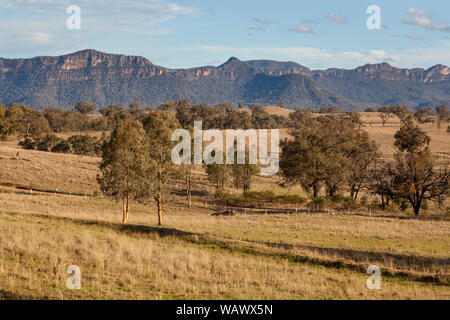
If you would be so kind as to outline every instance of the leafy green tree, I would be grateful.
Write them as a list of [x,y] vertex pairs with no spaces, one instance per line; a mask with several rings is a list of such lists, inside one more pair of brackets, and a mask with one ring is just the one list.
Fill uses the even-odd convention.
[[180,125],[172,112],[168,110],[154,110],[143,122],[144,128],[147,133],[149,148],[147,151],[148,157],[150,160],[150,166],[146,175],[148,180],[147,185],[148,193],[156,202],[158,214],[158,223],[161,227],[163,223],[163,206],[170,198],[173,187],[171,183],[180,177],[180,167],[173,163],[171,157],[171,152],[176,143],[171,140],[171,136],[174,130],[180,128]]
[[136,121],[119,121],[113,131],[109,140],[104,143],[102,159],[100,166],[101,175],[97,175],[101,190],[104,194],[117,200],[122,200],[123,206],[123,222],[128,223],[129,208],[134,201],[144,200],[148,197],[148,192],[147,188],[149,180],[148,174],[149,170],[149,159],[148,154],[149,146],[149,142],[145,132],[140,122]]
[[436,170],[429,146],[430,138],[425,132],[410,119],[401,128],[395,135],[395,144],[397,151],[395,158],[395,197],[399,199],[406,199],[411,205],[416,216],[419,216],[421,210],[425,202],[429,200],[436,201],[440,203],[449,195],[450,177],[450,172],[448,165]]
[[100,114],[102,114],[107,119],[109,128],[113,128],[118,121],[130,120],[132,117],[130,113],[126,110],[124,106],[119,104],[120,105],[110,105],[106,107],[99,110]]
[[354,131],[353,143],[347,153],[350,161],[348,168],[348,184],[350,188],[350,196],[357,200],[360,191],[368,187],[370,182],[371,170],[381,155],[378,150],[378,145],[372,140],[366,132],[360,131]]
[[238,164],[238,157],[237,142],[235,141],[234,145],[230,148],[234,148],[234,164],[230,165],[226,167],[222,168],[223,172],[226,175],[222,178],[226,178],[229,168],[231,168],[230,172],[233,180],[234,188],[242,189],[244,193],[248,192],[250,190],[252,182],[252,177],[258,173],[258,165],[254,164],[250,164],[249,149],[248,145],[245,149],[245,159],[243,164]]
[[384,106],[378,109],[379,115],[380,118],[382,122],[382,125],[384,128],[388,120],[394,117],[394,115],[389,108],[390,107]]
[[429,122],[431,118],[433,115],[433,108],[431,107],[427,108],[421,108],[417,110],[416,111],[414,114],[415,119],[420,123],[424,123]]
[[54,147],[63,141],[64,140],[58,137],[53,134],[47,134],[42,140],[37,143],[37,150],[41,151],[45,151],[47,152],[51,151]]
[[353,122],[326,116],[308,121],[292,131],[293,139],[281,141],[282,151],[280,161],[280,168],[285,184],[300,184],[304,190],[316,198],[324,186],[329,197],[335,195],[347,182],[350,186],[351,195],[356,198],[358,193],[365,186],[369,174],[369,170],[377,156],[377,147],[374,142],[369,139],[368,135],[357,128]]
[[5,141],[9,135],[13,134],[14,132],[14,128],[12,131],[12,125],[10,121],[6,118],[5,106],[4,105],[0,105],[0,141]]
[[438,128],[440,128],[442,122],[448,122],[450,118],[450,111],[448,110],[448,106],[444,105],[441,105],[436,107],[437,119],[438,117],[437,122]]
[[379,159],[376,162],[374,167],[370,169],[369,180],[369,190],[374,194],[380,196],[383,210],[389,205],[391,201],[395,199],[395,165],[391,162],[386,161]]
[[416,153],[425,146],[429,146],[431,139],[419,126],[415,124],[413,118],[409,117],[399,131],[396,132],[394,136],[394,146],[401,152]]
[[147,113],[141,106],[138,102],[132,102],[128,107],[128,111],[132,118],[136,120],[143,121],[147,115]]
[[65,140],[62,140],[62,141],[55,145],[51,150],[51,152],[58,153],[71,153],[71,147],[69,143]]
[[96,147],[97,141],[94,137],[87,135],[75,135],[70,137],[67,141],[70,144],[72,152],[77,155],[94,156],[96,155]]
[[298,109],[291,113],[289,114],[288,125],[292,128],[296,128],[301,126],[305,124],[310,121],[311,121],[312,117],[312,112],[306,109]]
[[232,173],[234,186],[237,188],[242,189],[244,193],[249,191],[251,187],[252,177],[257,174],[259,168],[255,165],[249,164],[247,162],[244,164],[236,164],[232,165]]
[[80,101],[82,102],[78,102],[75,106],[74,109],[82,114],[88,114],[94,112],[97,108],[96,104],[92,104],[88,102],[84,101]]
[[280,159],[280,172],[284,179],[286,184],[291,185],[300,184],[303,189],[315,198],[317,198],[326,176],[326,159],[323,154],[322,149],[322,135],[319,128],[320,124],[316,121],[312,121],[309,125],[300,126],[292,132],[293,140],[284,139],[281,143],[282,152]]
[[412,115],[412,112],[405,106],[395,105],[393,105],[389,107],[389,110],[390,112],[398,117],[402,123],[410,116]]
[[425,149],[417,153],[407,153],[397,154],[396,159],[396,197],[402,199],[406,199],[411,205],[416,216],[419,216],[420,211],[427,200],[432,200],[441,203],[449,195],[450,185],[450,171],[448,166],[440,169],[435,169],[435,165],[431,153],[429,149]]
[[205,171],[207,175],[208,181],[217,187],[223,189],[231,178],[231,166],[226,164],[213,164],[209,165],[205,165]]
[[258,105],[254,104],[254,105],[250,106],[251,114],[251,118],[252,128],[257,129],[269,129],[277,127],[275,122],[268,112],[264,110],[264,108]]
[[44,135],[50,132],[51,130],[47,120],[41,112],[33,109],[25,105],[21,104],[12,103],[6,111],[5,116],[11,124],[14,124],[15,131],[19,133],[21,137],[30,138],[34,140],[39,140]]

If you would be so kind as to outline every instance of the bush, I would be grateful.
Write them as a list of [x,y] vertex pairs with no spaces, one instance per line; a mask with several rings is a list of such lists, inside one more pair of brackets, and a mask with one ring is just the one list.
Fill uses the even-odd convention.
[[215,198],[223,204],[225,205],[242,207],[240,206],[254,207],[258,207],[268,203],[277,204],[298,204],[298,205],[306,203],[307,199],[296,195],[276,195],[273,191],[250,192],[246,192],[241,195],[233,195],[225,191],[217,191],[215,194]]
[[97,155],[96,150],[98,150],[97,144],[97,140],[94,138],[88,135],[74,135],[76,136],[71,136],[67,141],[70,146],[73,153],[79,155],[93,156]]
[[362,206],[367,207],[369,204],[369,198],[365,195],[362,197],[361,198],[360,202]]
[[45,151],[47,152],[51,151],[53,147],[60,143],[62,140],[63,139],[59,138],[52,134],[47,134],[37,145],[37,150],[41,151]]
[[340,202],[342,208],[344,209],[348,208],[349,209],[356,209],[360,208],[360,206],[357,200],[351,197],[344,197]]
[[62,141],[51,149],[51,152],[60,153],[70,153],[70,146],[67,141],[64,140]]
[[328,207],[330,206],[330,202],[328,198],[326,197],[319,197],[312,199],[310,203],[309,202],[309,207],[314,210],[322,210],[326,208],[324,207]]
[[357,209],[361,207],[357,200],[351,197],[344,196],[337,194],[336,195],[316,198],[311,201],[309,207],[316,210],[323,210],[329,208],[344,210],[351,209]]
[[37,145],[37,142],[32,139],[27,137],[23,140],[19,142],[19,145],[25,149],[28,150],[35,150]]

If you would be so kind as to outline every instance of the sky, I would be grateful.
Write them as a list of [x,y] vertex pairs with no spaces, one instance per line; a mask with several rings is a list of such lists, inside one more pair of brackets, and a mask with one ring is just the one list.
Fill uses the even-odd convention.
[[[387,62],[397,67],[408,68],[418,67],[427,68],[437,64],[450,65],[450,0],[419,1],[415,0],[277,0],[95,0],[0,0],[0,58],[27,58],[44,55],[62,55],[89,48],[109,53],[144,56],[155,64],[170,68],[187,68],[208,65],[220,65],[233,55],[241,60],[266,59],[281,61],[293,61],[312,69],[341,68],[352,68],[369,63]],[[380,29],[369,30],[366,23],[371,15],[367,13],[367,8],[373,4],[380,8]],[[76,5],[80,10],[79,18],[74,11],[67,12],[68,6]],[[67,19],[71,22],[80,21],[79,28],[68,28]]]

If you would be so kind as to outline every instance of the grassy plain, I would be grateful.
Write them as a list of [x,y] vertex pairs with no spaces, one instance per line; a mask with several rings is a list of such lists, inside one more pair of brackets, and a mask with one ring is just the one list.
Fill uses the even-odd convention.
[[[444,215],[415,219],[410,216],[391,213],[343,212],[335,214],[295,214],[239,215],[235,217],[213,217],[208,203],[213,188],[205,188],[206,182],[203,172],[197,167],[194,207],[185,209],[182,197],[176,197],[174,204],[168,206],[164,218],[165,226],[158,229],[155,204],[132,206],[129,225],[121,225],[120,204],[99,196],[96,180],[100,158],[47,153],[19,149],[15,140],[0,144],[0,297],[7,299],[310,299],[450,299],[450,220]],[[364,128],[380,145],[387,157],[391,157],[393,136],[399,125],[393,121],[383,128],[375,115],[363,114]],[[450,136],[443,127],[440,131],[433,125],[424,125],[425,130],[432,136],[432,150],[439,161],[448,163],[450,154]],[[277,178],[256,177],[253,190],[271,190],[277,193],[303,194],[300,188],[286,190],[277,186]],[[372,264],[380,266],[382,274],[382,290],[367,290],[365,269]],[[65,287],[68,265],[78,265],[82,272],[82,291],[71,291]]]

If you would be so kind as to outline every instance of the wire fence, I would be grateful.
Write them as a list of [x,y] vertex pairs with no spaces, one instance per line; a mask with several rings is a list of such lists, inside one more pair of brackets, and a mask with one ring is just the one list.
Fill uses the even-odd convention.
[[323,213],[330,214],[335,214],[335,210],[331,208],[322,209],[312,208],[314,209],[308,208],[258,208],[240,207],[236,207],[232,206],[211,204],[205,203],[205,209],[212,210],[216,212],[221,212],[232,211],[238,214],[259,214],[257,215],[266,214],[325,214]]

